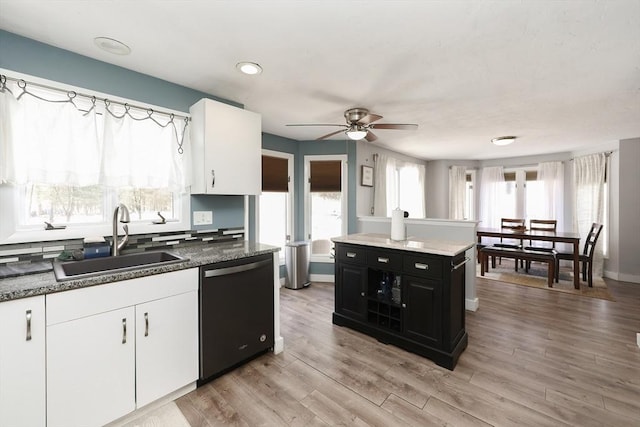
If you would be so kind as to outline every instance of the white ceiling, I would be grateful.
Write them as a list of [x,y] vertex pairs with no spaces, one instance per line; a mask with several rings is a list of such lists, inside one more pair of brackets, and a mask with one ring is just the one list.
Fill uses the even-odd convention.
[[[208,0],[0,0],[0,29],[244,104],[249,109],[263,114],[263,131],[298,140],[310,140],[337,129],[284,127],[288,123],[344,123],[343,111],[352,107],[364,107],[385,117],[379,123],[418,123],[418,131],[377,130],[378,145],[423,159],[484,159],[580,150],[626,138],[640,137],[640,0],[530,0],[468,1],[292,0],[286,1]],[[121,40],[132,48],[130,56],[116,56],[97,49],[92,40],[99,35]],[[265,70],[260,76],[241,75],[234,67],[238,61],[257,61]],[[489,139],[506,134],[519,136],[512,146],[494,147]]]

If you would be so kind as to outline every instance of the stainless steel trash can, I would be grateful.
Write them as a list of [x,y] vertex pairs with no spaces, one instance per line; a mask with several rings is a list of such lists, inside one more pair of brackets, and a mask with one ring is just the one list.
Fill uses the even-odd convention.
[[285,258],[286,272],[285,287],[291,289],[300,289],[309,285],[310,285],[309,272],[310,248],[310,242],[306,241],[299,241],[285,244]]

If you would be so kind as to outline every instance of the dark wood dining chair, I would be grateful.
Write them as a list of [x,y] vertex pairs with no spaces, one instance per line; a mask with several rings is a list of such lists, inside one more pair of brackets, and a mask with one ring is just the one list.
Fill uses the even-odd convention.
[[[525,219],[501,218],[501,230],[512,230],[514,231],[525,228]],[[518,239],[512,239],[500,237],[500,241],[498,243],[494,243],[493,246],[498,247],[518,249],[522,248],[522,240]],[[517,268],[518,259],[515,259],[516,267]],[[499,262],[501,265],[501,258],[499,258]],[[495,261],[492,262],[495,264]]]
[[[579,259],[582,269],[582,280],[587,281],[589,287],[593,287],[593,260],[595,248],[598,239],[603,227],[603,224],[593,223],[586,238],[584,246],[583,253],[579,255]],[[557,252],[556,257],[556,282],[559,282],[559,263],[561,259],[573,261],[573,252]]]
[[[557,220],[547,220],[531,219],[529,222],[529,230],[532,232],[544,232],[555,233],[557,229]],[[541,252],[553,252],[555,249],[555,242],[538,241],[534,240],[529,240],[529,245],[524,247],[525,250],[529,250]],[[531,261],[526,261],[525,271],[528,271],[530,267]]]

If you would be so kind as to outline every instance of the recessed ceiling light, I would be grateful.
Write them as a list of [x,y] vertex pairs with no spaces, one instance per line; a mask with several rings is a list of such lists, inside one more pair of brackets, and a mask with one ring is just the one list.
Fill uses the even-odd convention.
[[131,49],[126,45],[118,40],[106,37],[94,37],[94,43],[101,49],[110,53],[118,55],[127,55],[131,53]]
[[236,64],[236,68],[241,72],[248,75],[254,75],[261,74],[262,72],[262,68],[259,64],[251,62],[240,62]]
[[493,144],[500,146],[503,146],[508,145],[514,142],[516,138],[515,136],[505,136],[501,137],[498,137],[491,140]]

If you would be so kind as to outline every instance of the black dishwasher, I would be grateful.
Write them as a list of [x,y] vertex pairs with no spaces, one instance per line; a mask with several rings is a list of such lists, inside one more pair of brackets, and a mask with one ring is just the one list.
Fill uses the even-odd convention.
[[274,344],[274,295],[273,254],[263,255],[207,265],[200,268],[199,308],[200,316],[200,385],[224,373],[242,363],[272,348]]

